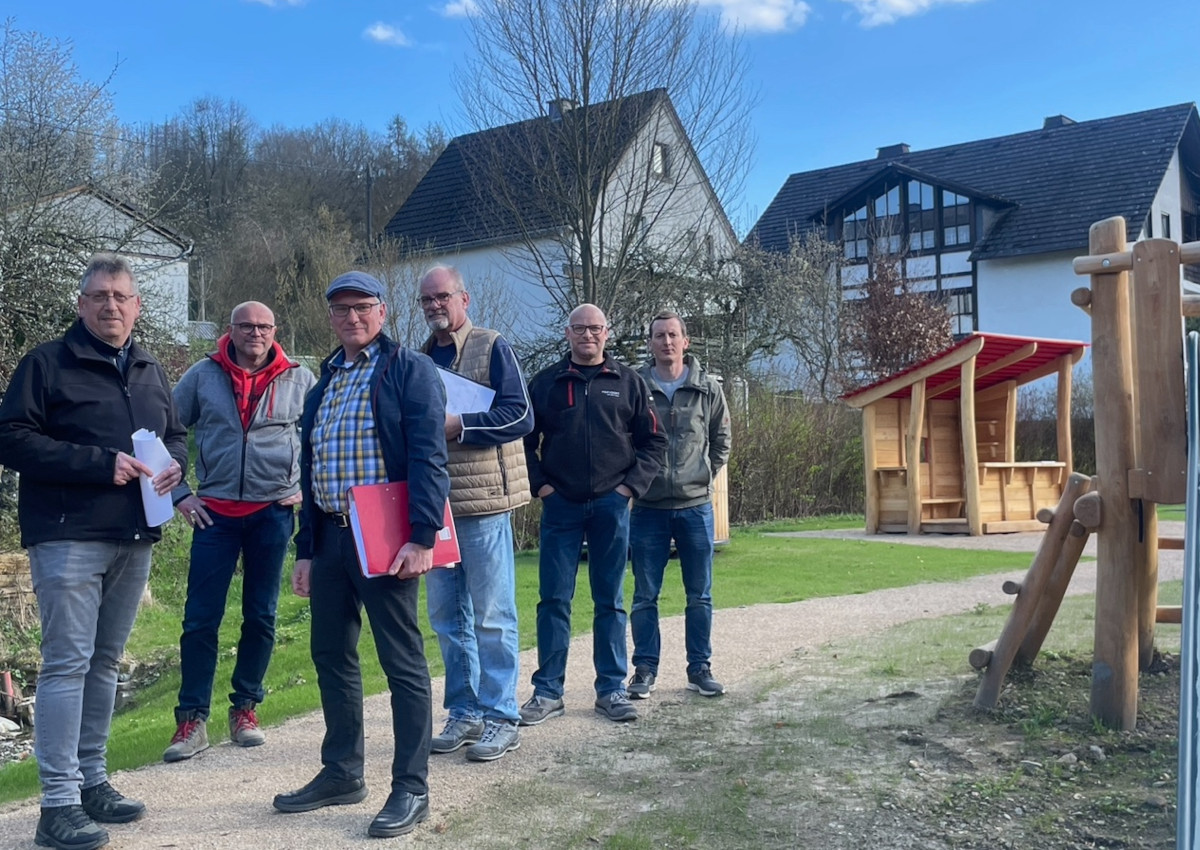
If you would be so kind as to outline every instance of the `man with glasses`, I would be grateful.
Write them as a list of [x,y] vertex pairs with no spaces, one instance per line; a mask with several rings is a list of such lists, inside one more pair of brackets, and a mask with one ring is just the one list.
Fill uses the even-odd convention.
[[449,455],[450,497],[462,559],[457,569],[431,571],[425,580],[430,623],[438,637],[446,672],[444,706],[449,715],[442,732],[431,740],[432,753],[451,753],[468,744],[466,756],[471,761],[492,761],[520,747],[517,697],[519,645],[515,591],[515,569],[511,511],[531,500],[522,439],[533,427],[533,416],[520,366],[510,344],[495,331],[473,325],[466,313],[471,301],[457,269],[436,265],[420,279],[418,301],[432,334],[421,348],[438,366],[495,390],[489,409],[446,414],[445,429]]
[[[427,767],[432,725],[429,676],[417,611],[418,577],[432,569],[432,547],[442,523],[450,483],[446,472],[445,393],[432,361],[425,355],[402,348],[382,332],[387,316],[384,286],[370,274],[353,270],[334,279],[326,291],[331,326],[342,345],[322,363],[317,385],[307,397],[301,425],[301,482],[303,495],[292,585],[296,595],[311,598],[311,649],[319,686],[326,730],[321,747],[322,771],[303,788],[275,796],[274,808],[289,813],[360,802],[368,795],[364,777],[363,687],[357,647],[365,607],[391,695],[393,754],[391,794],[367,831],[371,837],[392,837],[410,832],[429,815]],[[407,481],[411,540],[401,547],[387,574],[367,579],[361,572],[348,516],[347,489],[353,485]]]
[[[22,546],[27,548],[40,617],[42,662],[38,678],[35,750],[42,790],[42,807],[34,841],[41,846],[89,850],[108,844],[109,836],[100,823],[125,823],[143,816],[143,803],[122,796],[108,781],[106,750],[115,699],[119,663],[149,575],[152,543],[161,538],[160,527],[148,527],[139,481],[144,475],[163,496],[179,484],[187,458],[187,434],[178,417],[162,365],[130,337],[142,305],[133,271],[125,258],[103,253],[90,259],[81,281],[77,306],[79,320],[59,339],[35,347],[18,364],[0,406],[0,463],[20,473],[18,514]],[[173,458],[168,468],[156,474],[133,456],[133,435],[139,428],[156,432]]]
[[564,713],[563,691],[571,632],[571,607],[582,548],[586,539],[588,571],[593,602],[593,660],[595,668],[596,712],[615,722],[636,720],[637,713],[625,690],[627,662],[623,580],[628,551],[629,499],[642,497],[662,466],[666,442],[646,385],[634,371],[605,353],[608,330],[604,313],[596,305],[583,304],[571,312],[565,333],[571,351],[561,361],[536,375],[530,385],[536,427],[524,440],[531,487],[542,502],[537,620],[538,668],[532,677],[534,694],[520,709],[522,725],[534,725]]
[[267,305],[252,301],[234,307],[226,333],[217,342],[216,351],[190,367],[172,392],[183,424],[193,430],[197,459],[198,494],[183,481],[171,495],[178,511],[193,530],[187,593],[180,642],[181,681],[175,713],[176,731],[162,758],[169,763],[188,759],[209,747],[207,728],[218,650],[218,633],[225,611],[229,587],[240,558],[242,565],[242,622],[231,680],[229,727],[230,742],[247,748],[265,743],[254,708],[264,700],[263,680],[274,646],[276,611],[284,558],[294,526],[294,506],[300,502],[298,425],[305,395],[316,382],[312,372],[289,359],[275,337],[275,317]]

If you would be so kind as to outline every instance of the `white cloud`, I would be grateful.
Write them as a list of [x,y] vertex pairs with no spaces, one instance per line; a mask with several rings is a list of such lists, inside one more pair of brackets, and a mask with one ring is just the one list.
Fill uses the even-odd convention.
[[392,25],[381,22],[377,22],[372,24],[364,30],[363,37],[381,44],[403,47],[409,46],[413,43],[402,31]]
[[293,7],[304,5],[307,0],[246,0],[246,2],[258,3],[272,8]]
[[[754,32],[784,32],[803,26],[811,9],[810,5],[802,0],[694,0],[698,6],[720,8],[723,25]],[[468,3],[472,0],[463,0]]]
[[447,2],[440,10],[440,14],[446,17],[469,17],[475,15],[478,11],[478,6],[475,0],[452,0],[452,2]]
[[842,0],[853,5],[860,15],[862,26],[869,27],[893,23],[901,18],[921,14],[936,6],[951,3],[973,3],[979,0]]

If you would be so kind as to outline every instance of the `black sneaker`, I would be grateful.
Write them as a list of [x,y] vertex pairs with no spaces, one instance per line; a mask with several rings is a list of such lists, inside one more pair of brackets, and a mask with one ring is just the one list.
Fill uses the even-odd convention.
[[598,698],[595,702],[595,711],[611,720],[618,722],[625,722],[637,720],[638,716],[637,710],[632,704],[624,692],[616,691]]
[[628,696],[632,699],[646,699],[656,688],[656,674],[645,666],[637,666],[627,688]]
[[81,805],[67,805],[52,807],[42,807],[35,835],[35,843],[39,846],[57,848],[57,850],[94,850],[109,844],[109,834],[90,818]]
[[688,674],[688,690],[696,691],[701,695],[707,697],[719,696],[725,693],[725,687],[712,677],[710,666],[706,664],[696,672]]
[[145,813],[144,803],[126,797],[113,788],[109,782],[105,781],[99,785],[83,789],[81,793],[82,808],[91,819],[99,823],[126,823],[136,820]]

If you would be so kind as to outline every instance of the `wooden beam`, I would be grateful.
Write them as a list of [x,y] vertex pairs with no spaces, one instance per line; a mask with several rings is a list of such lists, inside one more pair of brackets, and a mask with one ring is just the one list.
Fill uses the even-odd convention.
[[1072,520],[1070,507],[1079,496],[1091,487],[1091,479],[1081,474],[1074,474],[1067,481],[1054,518],[1048,527],[1024,579],[1021,583],[1009,617],[993,651],[991,660],[978,688],[974,702],[975,708],[988,709],[995,707],[1004,679],[1016,656],[1034,618],[1046,587],[1067,541]]
[[1072,398],[1073,365],[1068,356],[1057,358],[1058,368],[1057,387],[1057,418],[1056,427],[1057,457],[1058,461],[1065,464],[1065,474],[1069,476],[1073,469],[1072,422],[1071,402]]
[[920,464],[922,433],[924,426],[925,396],[926,383],[923,378],[912,385],[907,433],[905,438],[907,477],[907,502],[908,534],[917,535],[921,533],[922,499],[922,486]]
[[[1038,603],[1015,658],[1014,663],[1025,665],[1031,664],[1037,656],[1054,621],[1079,560],[1090,534],[1077,520],[1073,520],[1048,580],[1042,589]],[[1090,486],[1095,486],[1094,478]]]
[[984,645],[973,649],[969,654],[968,661],[973,668],[977,670],[983,670],[990,664],[997,642],[998,641],[994,640]]
[[877,534],[879,530],[880,506],[880,490],[877,469],[878,463],[876,447],[876,417],[877,409],[875,405],[870,405],[862,410],[862,436],[864,451],[865,495],[865,529],[867,534]]
[[[988,375],[1006,368],[1032,356],[1037,352],[1037,342],[1031,342],[1000,359],[983,367],[978,368],[976,372],[976,381]],[[956,389],[961,385],[961,378],[957,378],[949,382],[940,385],[927,395],[927,399],[933,399]]]
[[[1076,258],[1073,262],[1073,269],[1077,275],[1091,275],[1112,274],[1132,270],[1134,262],[1132,251],[1124,250],[1100,254],[1093,252],[1088,256]],[[1200,263],[1200,242],[1190,242],[1179,246],[1178,263],[1185,265]]]
[[1005,434],[1004,461],[1011,463],[1015,461],[1015,451],[1017,416],[1017,389],[1014,385],[1006,396],[1005,413]]
[[976,409],[974,385],[975,358],[971,357],[960,366],[963,391],[960,397],[960,429],[963,447],[965,512],[971,535],[981,535],[983,530],[981,503],[979,460],[975,414]]
[[1175,624],[1182,624],[1183,620],[1183,611],[1182,606],[1158,606],[1156,613],[1156,622],[1160,623]]
[[1136,468],[1141,470],[1140,497],[1161,504],[1177,504],[1186,501],[1186,409],[1183,342],[1184,338],[1177,243],[1164,239],[1150,239],[1134,244],[1131,289],[1132,340],[1135,374],[1135,423],[1137,430]]
[[846,400],[849,407],[862,408],[874,401],[884,398],[915,383],[959,365],[974,358],[984,346],[984,337],[976,337],[958,348],[910,373],[896,377],[874,388]]
[[[1128,273],[1094,273],[1091,280],[1092,300],[1092,354],[1094,391],[1097,473],[1104,512],[1098,535],[1096,605],[1093,673],[1090,704],[1092,716],[1110,728],[1128,732],[1136,728],[1138,649],[1138,578],[1133,566],[1138,560],[1139,521],[1128,493],[1128,470],[1134,467],[1135,424],[1132,400],[1134,394],[1130,332],[1130,298]],[[1126,252],[1125,221],[1119,216],[1091,225],[1088,246],[1093,257]]]

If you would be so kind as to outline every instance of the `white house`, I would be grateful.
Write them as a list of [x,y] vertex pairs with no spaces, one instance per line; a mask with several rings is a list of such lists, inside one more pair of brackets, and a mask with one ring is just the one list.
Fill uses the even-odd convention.
[[[591,267],[619,274],[649,262],[678,275],[731,255],[737,244],[735,234],[665,90],[657,89],[581,108],[565,100],[550,102],[546,115],[454,138],[392,219],[384,232],[423,264],[444,263],[457,266],[480,305],[479,292],[486,293],[484,312],[477,319],[512,334],[515,340],[554,333],[572,302],[571,291],[587,258],[581,255],[581,240],[572,231],[573,219],[585,203],[595,210],[590,242],[597,252]],[[592,174],[593,187],[580,192],[578,174]],[[581,169],[582,154],[596,158]]]
[[[790,237],[815,229],[842,246],[841,279],[848,297],[853,297],[878,251],[893,256],[915,288],[940,293],[950,305],[956,335],[979,331],[1029,336],[1090,340],[1090,320],[1068,300],[1070,292],[1088,282],[1071,271],[1073,258],[1087,253],[1089,226],[1114,214],[1125,217],[1129,242],[1153,236],[1192,242],[1200,237],[1200,123],[1195,105],[1190,103],[1079,123],[1060,115],[1046,119],[1041,129],[922,151],[901,144],[878,148],[876,158],[790,175],[747,238],[770,250],[786,250]],[[1185,267],[1182,284],[1188,291],[1200,291],[1200,269]]]
[[172,330],[180,344],[188,340],[188,262],[192,249],[192,242],[161,225],[152,222],[137,208],[98,188],[80,185],[39,201],[42,217],[51,216],[61,221],[80,222],[77,232],[88,234],[89,242],[102,250],[116,252],[129,260],[138,280],[145,315],[151,316],[162,328]]

